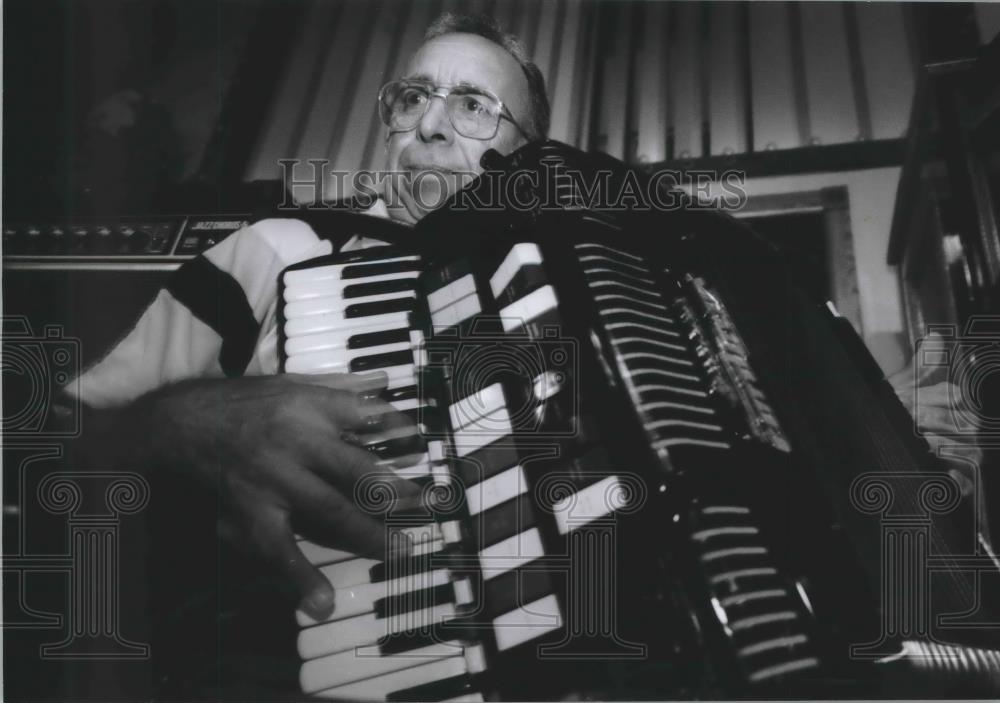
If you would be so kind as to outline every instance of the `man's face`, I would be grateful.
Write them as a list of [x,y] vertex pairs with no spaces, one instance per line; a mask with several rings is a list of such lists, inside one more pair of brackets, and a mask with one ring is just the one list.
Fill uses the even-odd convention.
[[[413,224],[471,181],[472,176],[460,174],[481,173],[480,159],[487,150],[494,149],[506,155],[526,142],[524,136],[509,120],[501,119],[497,133],[491,140],[481,140],[465,137],[456,132],[448,117],[444,99],[432,98],[426,112],[414,129],[388,133],[387,171],[405,173],[406,177],[391,179],[387,182],[387,199],[391,217]],[[416,53],[408,64],[405,78],[430,81],[442,89],[465,83],[497,95],[520,125],[527,124],[529,107],[527,80],[517,61],[501,47],[478,35],[455,33],[441,36],[427,42]],[[419,172],[434,172],[432,176],[414,179]]]

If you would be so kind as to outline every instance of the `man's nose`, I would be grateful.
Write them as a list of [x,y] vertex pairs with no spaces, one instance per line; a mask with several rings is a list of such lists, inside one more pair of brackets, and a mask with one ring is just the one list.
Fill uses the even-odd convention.
[[437,140],[450,141],[453,136],[453,128],[448,117],[445,99],[436,99],[440,96],[431,96],[429,104],[417,127],[418,135],[422,141],[429,142]]

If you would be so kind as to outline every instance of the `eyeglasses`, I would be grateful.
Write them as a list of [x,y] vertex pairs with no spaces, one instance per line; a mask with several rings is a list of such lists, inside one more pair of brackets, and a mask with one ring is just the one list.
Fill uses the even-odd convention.
[[441,87],[427,81],[415,80],[401,80],[388,83],[381,88],[378,97],[380,118],[391,130],[408,131],[415,128],[427,111],[432,97],[440,97],[445,101],[446,113],[452,125],[458,134],[472,139],[487,140],[496,136],[501,118],[508,120],[527,138],[527,134],[498,97],[481,89],[469,86]]

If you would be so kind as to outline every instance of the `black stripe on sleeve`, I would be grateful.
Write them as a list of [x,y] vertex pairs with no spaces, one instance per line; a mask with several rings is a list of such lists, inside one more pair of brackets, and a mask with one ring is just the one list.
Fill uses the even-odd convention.
[[178,269],[171,277],[166,289],[195,316],[214,330],[223,340],[218,360],[226,377],[237,377],[243,375],[252,357],[259,332],[259,327],[242,287],[231,275],[219,269],[203,256],[199,256]]

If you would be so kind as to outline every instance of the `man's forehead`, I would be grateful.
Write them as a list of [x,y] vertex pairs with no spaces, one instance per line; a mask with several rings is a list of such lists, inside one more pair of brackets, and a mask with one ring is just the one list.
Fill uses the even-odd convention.
[[462,33],[451,33],[433,39],[423,44],[413,56],[407,66],[405,77],[442,83],[450,86],[461,85],[482,88],[495,92],[511,88],[520,88],[519,80],[522,72],[518,63],[505,49],[481,36]]

